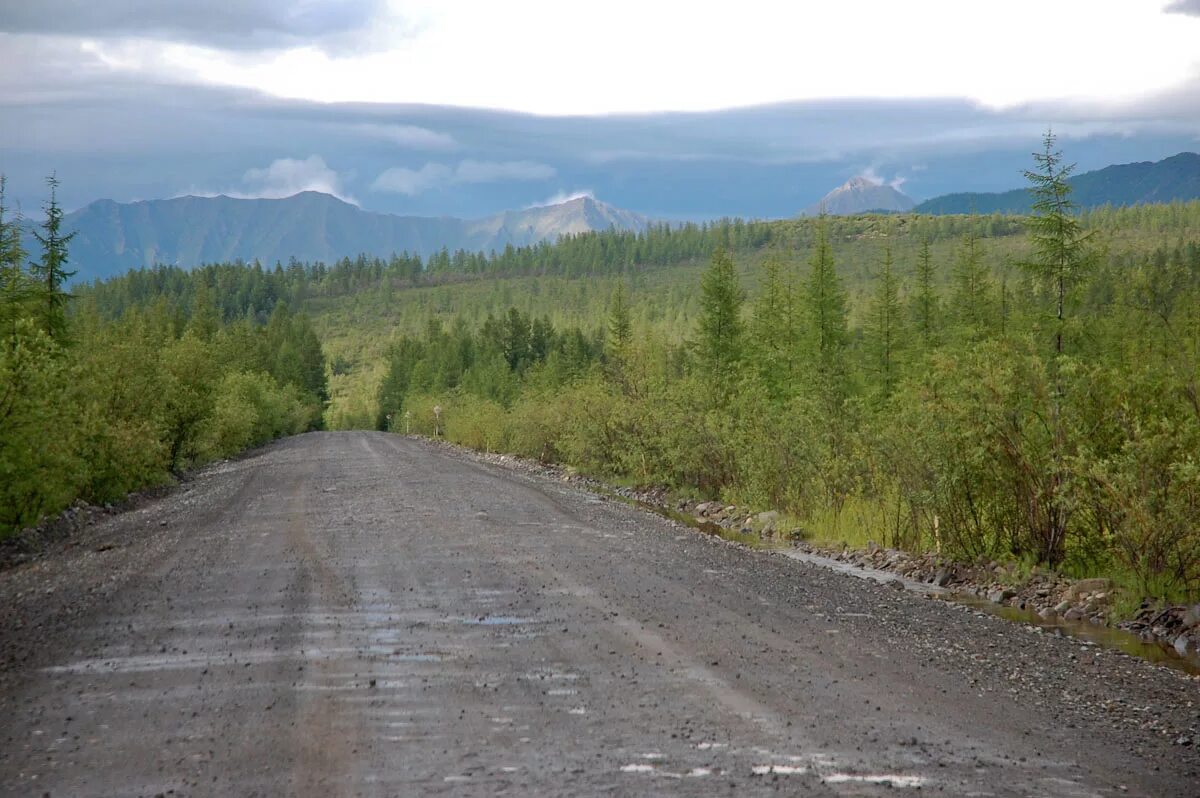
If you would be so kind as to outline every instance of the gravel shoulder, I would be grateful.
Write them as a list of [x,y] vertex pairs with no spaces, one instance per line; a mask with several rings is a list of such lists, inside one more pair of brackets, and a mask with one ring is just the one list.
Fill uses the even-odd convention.
[[1117,653],[1042,634],[991,616],[716,539],[563,482],[422,441],[377,433],[312,433],[271,444],[241,459],[204,469],[182,486],[127,512],[100,518],[52,555],[0,572],[0,715],[0,794],[178,794],[752,794],[875,795],[906,789],[952,794],[1194,796],[1200,779],[1200,680]]

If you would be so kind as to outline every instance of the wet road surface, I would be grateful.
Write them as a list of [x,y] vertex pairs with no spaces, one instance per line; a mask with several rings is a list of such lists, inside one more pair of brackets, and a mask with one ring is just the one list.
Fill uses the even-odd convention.
[[1010,624],[769,554],[736,547],[564,484],[487,465],[421,441],[377,433],[315,433],[286,440],[206,471],[170,495],[108,521],[92,543],[0,575],[9,614],[2,633],[0,793],[7,795],[161,795],[672,794],[912,795],[1196,796],[1197,751],[1092,710],[1096,688],[1073,697],[1072,684],[1123,672],[1146,696],[1200,704],[1200,683],[1115,654],[1081,654],[1071,642],[1041,639]]

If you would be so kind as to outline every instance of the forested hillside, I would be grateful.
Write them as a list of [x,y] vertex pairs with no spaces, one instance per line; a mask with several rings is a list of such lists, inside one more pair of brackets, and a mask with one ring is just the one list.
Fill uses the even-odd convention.
[[237,331],[270,330],[278,306],[310,317],[329,357],[329,426],[410,429],[476,446],[561,462],[611,478],[785,511],[810,538],[891,544],[1118,577],[1129,596],[1173,600],[1200,595],[1200,308],[1200,202],[1074,211],[1061,163],[1051,148],[1033,171],[1042,176],[1032,217],[889,215],[659,227],[641,233],[591,233],[487,256],[465,252],[275,265],[217,264],[190,272],[158,267],[79,289],[77,314],[97,325],[129,325],[153,316],[171,319],[177,346],[195,325],[196,308],[211,307],[224,328],[214,333],[214,347]]
[[[1184,152],[1156,162],[1145,162],[1113,165],[1070,178],[1073,201],[1080,208],[1091,208],[1185,201],[1200,199],[1200,153]],[[936,197],[919,204],[915,209],[918,213],[941,214],[988,213],[1028,213],[1032,207],[1029,193],[1022,188],[998,193],[954,193]]]
[[306,316],[294,314],[284,302],[270,305],[263,314],[224,318],[207,285],[199,284],[183,307],[155,297],[117,314],[101,315],[93,300],[73,298],[64,287],[72,272],[71,235],[64,233],[52,178],[45,223],[38,232],[38,252],[23,251],[20,220],[7,215],[0,179],[0,539],[79,499],[97,503],[115,502],[131,491],[168,481],[175,472],[281,436],[320,426],[326,397],[326,365],[319,340]]

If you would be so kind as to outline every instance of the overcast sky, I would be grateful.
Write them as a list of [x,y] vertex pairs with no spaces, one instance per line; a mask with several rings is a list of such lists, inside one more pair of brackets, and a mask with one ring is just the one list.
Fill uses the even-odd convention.
[[588,191],[621,205],[666,216],[785,215],[802,207],[850,175],[865,173],[925,197],[945,190],[1010,188],[1039,131],[1054,124],[1069,154],[1087,169],[1122,160],[1150,160],[1200,145],[1200,0],[1009,0],[1003,4],[952,0],[841,0],[837,3],[742,0],[737,3],[611,0],[585,5],[547,0],[0,0],[0,164],[21,204],[36,203],[42,174],[57,169],[69,202],[79,205],[102,195],[124,200],[192,193],[281,196],[306,187],[329,192],[373,210],[474,215]]

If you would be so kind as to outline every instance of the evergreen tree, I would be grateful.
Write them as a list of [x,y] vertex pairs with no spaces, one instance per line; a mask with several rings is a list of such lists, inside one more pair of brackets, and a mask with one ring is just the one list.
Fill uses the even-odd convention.
[[874,351],[874,365],[879,378],[878,389],[884,400],[892,395],[898,376],[897,357],[902,329],[898,283],[895,275],[891,245],[886,245],[882,267],[876,279],[876,291],[870,308],[869,329]]
[[846,295],[836,271],[826,228],[826,222],[823,218],[816,226],[816,239],[810,262],[810,272],[806,294],[808,317],[812,339],[812,352],[818,368],[826,374],[843,371],[844,366],[842,362],[847,339],[847,322]]
[[608,310],[608,323],[607,330],[609,347],[616,352],[623,352],[630,343],[632,335],[632,323],[628,299],[623,280],[618,280],[610,299]]
[[915,293],[913,301],[913,314],[922,346],[928,350],[935,345],[939,320],[939,299],[934,285],[935,269],[930,250],[930,242],[928,237],[923,237],[917,259],[915,278]]
[[[202,272],[196,279],[188,330],[202,341],[211,342],[221,326],[221,315],[206,277]],[[288,314],[286,306],[281,300],[273,311],[272,322],[280,313],[283,323],[286,323]]]
[[5,195],[6,177],[0,174],[0,334],[13,341],[17,334],[17,321],[25,314],[30,292],[29,280],[22,267],[26,254],[22,245],[20,217],[16,216],[11,220],[7,218],[8,212]]
[[743,324],[740,316],[744,293],[739,283],[733,258],[726,250],[720,249],[713,254],[710,266],[702,277],[701,286],[699,332],[700,336],[698,347],[701,360],[717,382],[725,382],[740,361],[742,354]]
[[968,340],[978,340],[985,337],[990,328],[991,318],[991,281],[983,257],[983,252],[976,231],[971,226],[965,235],[960,247],[954,273],[955,284],[952,299],[954,314],[957,321],[965,330]]
[[50,190],[50,196],[45,207],[46,219],[35,235],[42,247],[42,256],[40,261],[31,264],[30,274],[38,284],[40,295],[38,299],[39,310],[38,315],[41,328],[52,338],[60,341],[65,339],[67,331],[66,306],[71,297],[65,290],[65,284],[76,272],[66,270],[68,259],[68,243],[76,236],[75,232],[64,235],[61,228],[64,214],[57,201],[56,193],[59,182],[54,174],[45,180]]
[[1064,165],[1062,152],[1055,149],[1056,136],[1049,130],[1043,138],[1043,151],[1033,154],[1037,168],[1023,172],[1030,185],[1029,190],[1033,198],[1032,214],[1026,219],[1033,251],[1033,257],[1021,265],[1049,286],[1054,305],[1055,322],[1054,351],[1056,357],[1064,353],[1064,332],[1069,294],[1085,277],[1093,261],[1089,248],[1090,233],[1083,232],[1074,203],[1070,200],[1071,188],[1068,180],[1076,165]]
[[796,368],[796,342],[795,305],[792,286],[785,280],[782,259],[776,254],[771,254],[763,260],[760,292],[755,304],[750,324],[751,338],[750,344],[759,374],[774,400],[779,401],[783,399],[795,376]]

